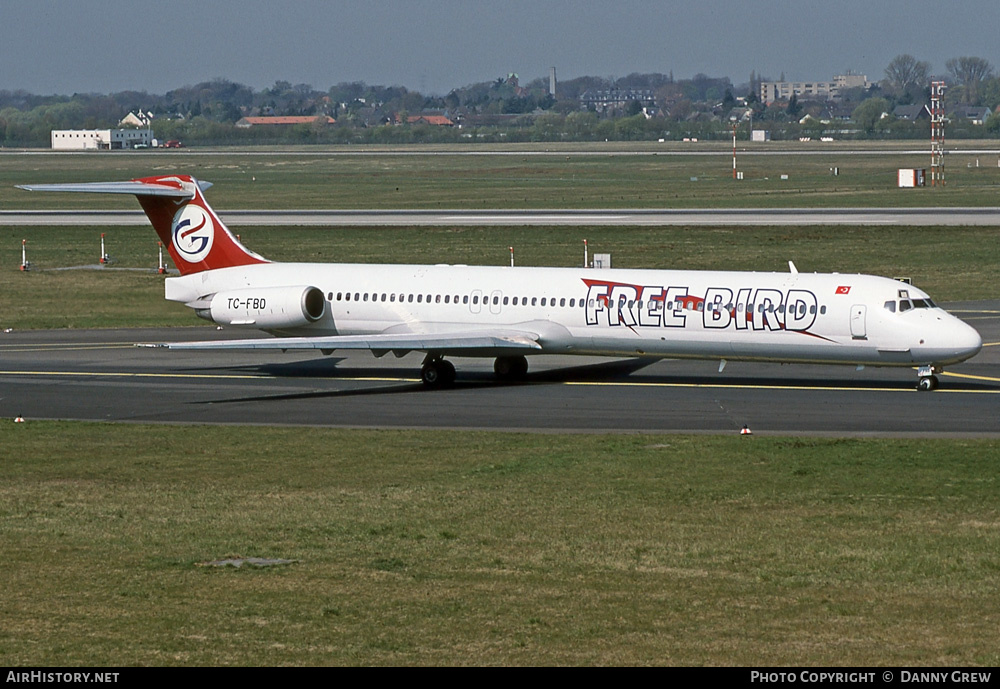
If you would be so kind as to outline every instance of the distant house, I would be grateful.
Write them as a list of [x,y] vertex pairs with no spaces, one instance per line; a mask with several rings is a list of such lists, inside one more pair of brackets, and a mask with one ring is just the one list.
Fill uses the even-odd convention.
[[324,124],[335,124],[336,120],[332,117],[319,115],[321,116],[256,116],[244,117],[237,121],[235,126],[239,128],[249,128],[257,126],[285,126],[300,125],[304,124],[308,125],[317,123]]
[[126,127],[147,128],[151,126],[154,116],[152,112],[143,112],[140,110],[135,113],[130,112],[118,123],[120,127]]
[[833,105],[820,112],[819,117],[820,121],[824,123],[828,123],[836,121],[841,121],[846,122],[851,120],[853,108],[837,105]]
[[898,119],[912,121],[930,119],[931,113],[928,105],[898,105],[893,111],[892,115]]
[[954,119],[962,119],[967,120],[976,125],[983,125],[992,113],[988,107],[979,106],[975,107],[967,106],[957,107],[953,113],[947,113]]
[[[406,120],[407,124],[426,124],[434,126],[442,126],[451,127],[455,126],[455,122],[449,118],[443,115],[415,115],[411,116],[407,116]],[[398,124],[400,119],[397,114],[396,120]]]

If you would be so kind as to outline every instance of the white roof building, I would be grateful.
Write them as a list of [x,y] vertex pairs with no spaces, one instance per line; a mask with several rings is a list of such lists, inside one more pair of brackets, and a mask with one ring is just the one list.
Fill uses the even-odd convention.
[[53,150],[112,150],[142,147],[149,147],[153,145],[153,132],[149,129],[121,129],[115,130],[106,129],[102,130],[51,130],[51,146]]

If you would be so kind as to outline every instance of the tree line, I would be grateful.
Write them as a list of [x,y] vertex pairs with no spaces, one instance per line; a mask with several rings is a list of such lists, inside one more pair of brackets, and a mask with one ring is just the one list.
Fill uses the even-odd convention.
[[[340,83],[322,92],[309,85],[281,81],[260,90],[221,78],[175,89],[163,94],[129,91],[108,94],[38,95],[22,91],[0,91],[0,146],[47,147],[51,129],[114,128],[125,114],[139,110],[155,114],[154,131],[159,139],[181,139],[191,144],[566,141],[680,139],[725,139],[731,136],[730,118],[738,115],[772,131],[772,138],[792,138],[836,132],[839,137],[919,138],[926,136],[926,125],[884,116],[899,105],[928,103],[930,80],[940,78],[948,83],[945,99],[946,112],[956,112],[967,106],[987,107],[994,113],[985,124],[977,127],[955,120],[949,125],[949,137],[1000,136],[1000,79],[987,59],[961,56],[947,61],[945,76],[935,77],[930,64],[905,53],[894,58],[886,67],[881,81],[843,93],[837,107],[850,112],[852,121],[831,123],[825,116],[831,104],[792,97],[791,101],[766,104],[759,100],[761,82],[775,80],[751,71],[749,81],[735,86],[728,77],[712,77],[702,74],[676,80],[672,73],[632,74],[622,77],[581,77],[559,82],[555,96],[549,93],[548,78],[538,78],[522,84],[515,73],[455,89],[443,96],[425,95],[401,86],[370,85],[360,81]],[[336,125],[310,124],[279,128],[237,128],[236,123],[247,115],[327,116],[336,119]],[[582,105],[581,97],[589,93],[648,94],[601,108]],[[444,113],[459,126],[406,125],[408,114]]]

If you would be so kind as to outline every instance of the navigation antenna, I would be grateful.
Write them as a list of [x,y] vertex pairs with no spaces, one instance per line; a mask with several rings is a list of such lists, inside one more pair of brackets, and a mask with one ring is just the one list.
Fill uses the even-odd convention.
[[931,185],[944,187],[945,183],[944,162],[945,118],[944,116],[943,99],[945,87],[945,81],[931,81]]

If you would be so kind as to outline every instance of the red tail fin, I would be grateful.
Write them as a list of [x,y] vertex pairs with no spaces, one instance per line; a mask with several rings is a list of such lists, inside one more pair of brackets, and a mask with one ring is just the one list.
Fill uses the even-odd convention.
[[129,182],[70,184],[18,185],[26,190],[134,194],[148,217],[182,275],[220,268],[263,263],[267,260],[242,246],[229,231],[204,199],[202,189],[211,186],[188,175],[170,175],[135,179]]
[[268,262],[241,245],[229,231],[205,200],[197,180],[187,174],[136,179],[132,181],[153,187],[164,187],[189,193],[190,197],[179,197],[136,193],[138,200],[161,240],[167,247],[176,266],[183,275],[220,268]]

